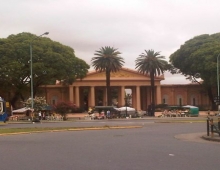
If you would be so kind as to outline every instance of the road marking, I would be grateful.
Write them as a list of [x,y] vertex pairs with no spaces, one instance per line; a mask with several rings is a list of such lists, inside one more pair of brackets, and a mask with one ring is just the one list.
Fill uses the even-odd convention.
[[176,156],[173,154],[169,154],[169,156]]

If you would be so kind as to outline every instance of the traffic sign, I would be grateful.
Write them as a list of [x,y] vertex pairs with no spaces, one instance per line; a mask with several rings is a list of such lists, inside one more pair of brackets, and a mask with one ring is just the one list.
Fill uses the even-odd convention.
[[220,102],[220,100],[219,96],[215,96],[214,99],[214,101],[215,103]]

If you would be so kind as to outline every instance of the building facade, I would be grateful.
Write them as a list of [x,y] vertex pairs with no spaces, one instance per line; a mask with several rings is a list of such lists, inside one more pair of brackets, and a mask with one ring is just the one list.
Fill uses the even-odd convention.
[[[66,86],[59,83],[52,85],[47,85],[41,86],[41,89],[38,95],[45,96],[48,103],[52,105],[60,101],[69,101],[73,103],[78,107],[82,107],[86,108],[95,106],[100,105],[106,105],[107,101],[106,88],[106,78],[104,72],[89,72],[86,77],[81,80],[76,80],[73,84]],[[115,73],[111,73],[111,89],[113,98],[112,102],[119,107],[124,106],[126,101],[125,100],[125,92],[131,93],[131,106],[139,110],[146,110],[151,103],[151,97],[150,76],[138,73],[137,71],[125,68],[122,68],[121,70]],[[155,99],[156,104],[181,105],[193,105],[198,106],[209,107],[210,105],[209,99],[207,94],[198,84],[170,85],[161,85],[161,81],[165,79],[163,75],[155,78]]]

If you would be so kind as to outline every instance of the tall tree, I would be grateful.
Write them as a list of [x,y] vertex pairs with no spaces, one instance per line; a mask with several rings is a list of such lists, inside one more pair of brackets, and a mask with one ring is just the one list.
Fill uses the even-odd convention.
[[136,67],[137,71],[143,74],[148,74],[150,75],[151,85],[151,94],[152,98],[151,105],[151,116],[154,116],[155,108],[155,88],[154,77],[162,74],[167,70],[168,62],[164,60],[165,58],[164,56],[160,56],[160,53],[158,52],[154,52],[154,50],[150,49],[152,50],[145,50],[145,53],[142,53],[136,60]]
[[110,79],[110,73],[119,71],[122,67],[124,63],[124,59],[118,55],[122,54],[116,49],[112,47],[106,46],[107,47],[102,47],[97,51],[96,51],[94,55],[97,57],[93,57],[91,61],[92,61],[92,65],[96,71],[102,72],[105,71],[106,76],[106,80],[107,98],[107,104],[110,105],[112,104],[111,99]]
[[207,93],[212,104],[211,108],[212,110],[216,108],[214,101],[214,96],[216,96],[216,90],[213,91],[213,89],[216,89],[217,80],[216,66],[217,68],[217,58],[220,53],[220,47],[219,49],[220,39],[220,33],[210,35],[206,34],[197,36],[187,41],[176,51],[170,56],[170,61],[173,65],[176,69],[177,68],[179,73],[181,73],[189,79],[192,80],[190,79],[198,78],[194,75],[200,75],[200,78],[204,81],[200,84],[204,87],[204,89]]
[[54,84],[56,80],[61,80],[66,83],[72,83],[75,79],[84,77],[88,71],[89,65],[84,61],[76,57],[72,48],[51,40],[45,37],[39,37],[35,35],[28,33],[22,33],[15,35],[11,35],[5,38],[0,39],[0,78],[1,88],[5,93],[10,95],[3,98],[8,98],[14,108],[16,101],[20,100],[24,101],[25,99],[29,98],[30,94],[30,79],[31,81],[30,72],[30,42],[32,42],[33,56],[33,85],[34,97],[39,86],[46,84]]

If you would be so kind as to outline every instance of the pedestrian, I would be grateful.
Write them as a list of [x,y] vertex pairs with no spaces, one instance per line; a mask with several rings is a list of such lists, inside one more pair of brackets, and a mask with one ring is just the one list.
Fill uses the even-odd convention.
[[40,110],[38,114],[39,118],[39,121],[41,121],[42,117],[41,111]]
[[107,113],[107,117],[109,120],[110,116],[110,110],[108,110]]

